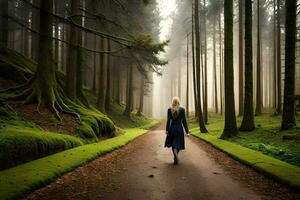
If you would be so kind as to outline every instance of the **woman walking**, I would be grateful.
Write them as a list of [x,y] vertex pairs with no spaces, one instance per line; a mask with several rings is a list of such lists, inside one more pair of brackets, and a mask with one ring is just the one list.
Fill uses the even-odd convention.
[[174,165],[178,164],[179,159],[178,158],[179,151],[185,149],[184,134],[184,129],[187,135],[189,135],[189,130],[187,124],[185,113],[185,109],[184,108],[180,106],[180,102],[178,97],[174,97],[172,101],[171,105],[167,112],[167,119],[166,132],[167,136],[165,142],[165,147],[169,147],[168,148],[172,147],[172,151],[174,156]]

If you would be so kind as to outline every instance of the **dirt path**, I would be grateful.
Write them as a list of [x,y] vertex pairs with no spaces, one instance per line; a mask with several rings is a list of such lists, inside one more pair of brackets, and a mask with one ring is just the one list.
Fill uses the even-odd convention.
[[115,151],[95,160],[88,164],[73,171],[58,179],[49,185],[34,192],[24,199],[31,200],[35,199],[42,200],[78,199],[91,200],[97,199],[114,200],[138,200],[143,199],[152,200],[195,200],[226,199],[230,200],[241,199],[300,199],[299,192],[293,191],[288,189],[283,186],[268,179],[211,147],[205,143],[198,140],[191,136],[186,139],[187,150],[180,152],[180,163],[176,167],[172,163],[172,154],[170,150],[163,147],[164,136],[164,131],[159,128],[139,138],[125,147]]

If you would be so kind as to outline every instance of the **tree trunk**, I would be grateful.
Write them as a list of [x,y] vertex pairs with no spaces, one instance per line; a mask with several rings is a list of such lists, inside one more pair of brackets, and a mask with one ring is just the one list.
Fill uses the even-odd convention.
[[220,74],[219,72],[220,76],[220,113],[222,116],[223,112],[223,86],[224,88],[223,79],[223,61],[222,54],[223,56],[222,43],[222,37],[221,20],[221,12],[220,10],[219,17],[219,49],[220,53],[219,51],[220,56],[219,54],[220,64],[220,68],[219,66]]
[[[111,94],[111,69],[110,71],[111,65],[111,58],[109,54],[107,54],[107,82],[106,93],[105,106],[105,110],[108,111],[110,110]],[[107,47],[108,45],[107,51],[109,52],[111,49],[110,39],[107,39]]]
[[273,15],[274,19],[273,23],[274,33],[273,31],[274,36],[273,41],[273,73],[273,88],[271,88],[273,91],[273,98],[275,113],[276,111],[277,103],[276,105],[277,97],[277,87],[276,89],[277,84],[276,80],[277,62],[276,58],[277,54],[276,45],[277,40],[276,33],[276,0],[274,0],[273,5]]
[[40,12],[40,26],[39,33],[40,33],[39,42],[40,45],[37,69],[33,78],[34,79],[28,83],[32,83],[32,85],[20,95],[20,98],[27,96],[24,103],[29,103],[37,99],[38,109],[42,103],[43,104],[54,112],[56,117],[60,119],[57,109],[64,110],[68,109],[64,102],[59,89],[59,86],[56,81],[55,67],[52,60],[53,45],[52,44],[52,28],[53,22],[51,14],[53,9],[53,0],[43,0],[40,4],[41,11]]
[[189,34],[187,34],[187,67],[186,65],[187,69],[186,68],[187,72],[187,81],[186,85],[187,83],[186,88],[186,107],[187,117],[189,117]]
[[3,16],[1,18],[0,22],[1,22],[0,26],[1,30],[0,31],[1,37],[1,41],[0,41],[2,45],[7,46],[8,46],[8,0],[1,0],[0,3],[1,6],[0,6],[2,13]]
[[[76,95],[76,80],[77,82],[76,77],[77,77],[76,72],[77,66],[76,68],[78,56],[78,51],[77,46],[79,38],[79,32],[78,28],[72,25],[71,24],[70,33],[70,40],[69,51],[67,68],[66,75],[66,93],[68,97],[72,100],[74,100],[77,98]],[[79,7],[80,9],[80,0],[72,0],[71,3],[71,16],[76,22],[76,23],[80,24],[80,17],[76,15],[80,15]]]
[[140,90],[140,95],[139,104],[139,108],[137,114],[137,116],[141,116],[143,111],[144,99],[144,83],[145,85],[144,81],[145,83],[144,79],[145,79],[144,75],[141,75],[141,79],[140,83],[141,81]]
[[[37,61],[38,60],[39,50],[39,46],[38,41],[39,43],[39,38],[38,34],[32,34],[32,56],[33,60]],[[40,14],[39,10],[33,9],[32,14],[32,28],[36,30],[37,30],[39,26],[39,22],[40,20],[39,18]],[[34,0],[31,2],[35,5],[39,6],[41,5],[38,5],[39,0]]]
[[[194,7],[192,10],[192,56],[193,72],[193,81],[194,97],[195,114],[195,117],[198,117],[198,106],[197,91],[197,87],[196,72],[195,55],[195,44],[194,31],[195,33],[194,28]],[[193,4],[192,6],[194,6]]]
[[198,12],[199,4],[199,0],[195,0],[195,5],[194,9],[195,17],[195,27],[196,45],[196,60],[195,58],[196,64],[196,68],[198,76],[197,85],[197,99],[199,100],[198,109],[198,116],[199,114],[198,121],[201,133],[206,133],[208,132],[205,126],[204,120],[203,118],[201,105],[200,101],[201,97],[200,88],[200,50],[200,41],[199,22],[199,10]]
[[218,99],[217,82],[217,76],[216,69],[217,71],[216,62],[216,17],[214,14],[213,21],[213,68],[214,84],[214,97],[215,111],[216,113],[220,112],[218,110]]
[[225,49],[224,55],[225,59],[225,64],[224,68],[225,72],[225,125],[221,138],[226,138],[231,137],[237,135],[238,131],[236,123],[235,107],[234,98],[234,84],[233,61],[233,0],[224,0],[224,25],[225,39],[224,43]]
[[281,29],[280,24],[281,26],[280,11],[280,0],[277,0],[277,49],[277,70],[277,104],[276,109],[277,107],[277,112],[279,115],[282,111],[282,99],[281,84],[282,80],[281,82]]
[[293,0],[286,0],[286,30],[285,32],[286,36],[285,41],[286,39],[285,50],[285,70],[284,93],[284,102],[283,107],[282,122],[281,129],[286,130],[296,126],[295,111],[295,54],[296,46],[295,48],[296,40],[296,19],[297,5],[297,1]]
[[206,0],[204,0],[204,19],[204,53],[204,90],[203,107],[203,112],[204,122],[207,123],[208,121],[208,104],[207,87],[207,37],[206,18]]
[[53,50],[52,41],[52,22],[53,24],[52,16],[48,13],[52,13],[53,5],[53,0],[43,0],[40,4],[41,9],[40,14],[40,38],[39,42],[40,46],[38,63],[37,70],[35,75],[36,83],[36,87],[40,88],[41,92],[40,96],[43,101],[52,106],[53,104],[54,88],[56,88],[56,83],[55,68],[52,61],[52,48]]
[[261,54],[260,31],[260,2],[261,1],[257,0],[257,67],[257,75],[256,94],[257,92],[256,99],[256,108],[255,115],[257,116],[261,114],[262,110],[262,98],[261,77],[262,77],[261,72]]
[[243,56],[244,58],[243,35],[243,1],[245,0],[239,0],[239,111],[238,115],[241,116],[242,116],[244,111],[243,107],[244,101],[244,63]]
[[126,102],[126,106],[123,114],[126,116],[126,117],[131,118],[130,114],[131,114],[133,98],[133,68],[132,64],[129,64],[127,71],[127,87]]
[[83,66],[83,54],[82,49],[78,46],[82,46],[83,39],[82,36],[82,31],[79,30],[78,33],[78,40],[77,55],[76,72],[76,93],[77,100],[78,100],[82,103],[87,107],[89,107],[89,103],[83,91],[83,71],[84,73]]
[[[99,76],[99,80],[98,85],[99,83],[98,90],[98,101],[97,105],[101,112],[105,113],[105,106],[106,90],[106,86],[107,82],[106,81],[107,75],[105,59],[105,57],[104,53],[100,53],[100,65]],[[101,51],[104,51],[105,49],[105,39],[103,38],[101,38]]]
[[121,80],[120,82],[121,78],[121,68],[120,70],[119,65],[118,63],[116,70],[117,75],[116,76],[116,84],[115,82],[116,88],[116,101],[120,106],[121,104],[121,91],[120,86],[121,88],[120,84]]
[[[92,91],[95,96],[97,92],[95,91],[97,91],[96,86],[97,70],[97,54],[95,51],[94,55],[93,68],[93,82]],[[98,36],[94,35],[94,49],[97,50],[97,37]]]
[[252,38],[252,0],[245,0],[245,90],[244,109],[243,118],[241,126],[239,130],[242,131],[251,131],[255,129],[254,121],[253,98],[253,65]]

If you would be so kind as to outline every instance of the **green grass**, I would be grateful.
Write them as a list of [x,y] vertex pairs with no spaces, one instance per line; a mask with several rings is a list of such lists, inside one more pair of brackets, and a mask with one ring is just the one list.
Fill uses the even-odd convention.
[[[114,123],[117,126],[123,129],[128,128],[140,128],[149,130],[159,123],[160,121],[149,117],[142,113],[142,115],[141,116],[137,116],[135,111],[134,110],[131,114],[131,119],[128,119],[125,115],[124,117],[123,113],[125,109],[125,105],[120,105],[115,102],[111,102],[111,108],[108,112],[107,114]],[[96,105],[97,99],[97,97],[87,90],[85,90],[85,94],[89,100],[90,104],[92,105]]]
[[229,141],[222,140],[212,135],[208,134],[200,134],[198,128],[194,128],[192,131],[192,135],[206,141],[215,147],[221,150],[230,155],[236,159],[262,172],[267,175],[280,181],[291,186],[300,189],[300,168],[296,166],[287,163],[271,157],[263,154],[257,151],[252,150],[233,143]]
[[123,135],[92,144],[82,146],[68,150],[33,161],[6,170],[0,171],[0,199],[3,200],[20,198],[26,193],[44,185],[59,176],[98,157],[117,148],[121,147],[146,132],[146,130],[134,128],[132,129],[126,129],[126,131]]
[[[239,132],[238,136],[227,140],[232,142],[251,149],[262,152],[262,153],[294,165],[300,166],[300,146],[299,137],[294,137],[297,139],[291,140],[283,140],[283,137],[287,135],[295,135],[300,136],[300,116],[297,117],[297,122],[298,126],[292,130],[284,131],[279,131],[281,123],[281,116],[273,116],[266,114],[255,118],[256,129],[251,132]],[[218,115],[210,114],[209,123],[207,126],[210,135],[217,137],[220,136],[224,127],[224,123],[223,118]],[[198,126],[194,119],[190,119],[190,127],[196,127]],[[242,119],[242,117],[237,118],[238,128]]]
[[138,128],[149,129],[159,123],[159,120],[158,120],[148,117],[142,113],[142,115],[141,116],[137,116],[135,111],[131,113],[131,119],[129,119],[123,115],[124,107],[124,105],[119,105],[115,103],[113,103],[111,109],[111,110],[108,114],[110,117],[115,123],[115,124],[121,128]]
[[[279,116],[272,116],[265,114],[255,118],[256,128],[253,132],[239,132],[238,136],[225,140],[218,139],[220,136],[224,127],[224,121],[222,117],[218,115],[210,114],[209,124],[207,124],[208,134],[203,134],[199,133],[198,125],[195,119],[190,119],[190,127],[193,135],[205,141],[243,163],[251,166],[257,170],[262,172],[267,175],[293,187],[300,188],[300,148],[299,137],[295,137],[295,139],[289,140],[283,140],[283,136],[290,135],[297,136],[300,134],[299,123],[300,125],[299,116],[297,119],[298,126],[292,130],[284,131],[279,131],[281,119]],[[242,118],[237,119],[238,126],[240,125]]]

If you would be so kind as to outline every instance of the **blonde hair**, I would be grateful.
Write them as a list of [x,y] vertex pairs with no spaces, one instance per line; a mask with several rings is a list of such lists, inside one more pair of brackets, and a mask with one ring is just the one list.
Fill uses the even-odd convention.
[[170,107],[171,107],[172,116],[175,118],[179,115],[180,102],[179,97],[173,97],[172,102]]

